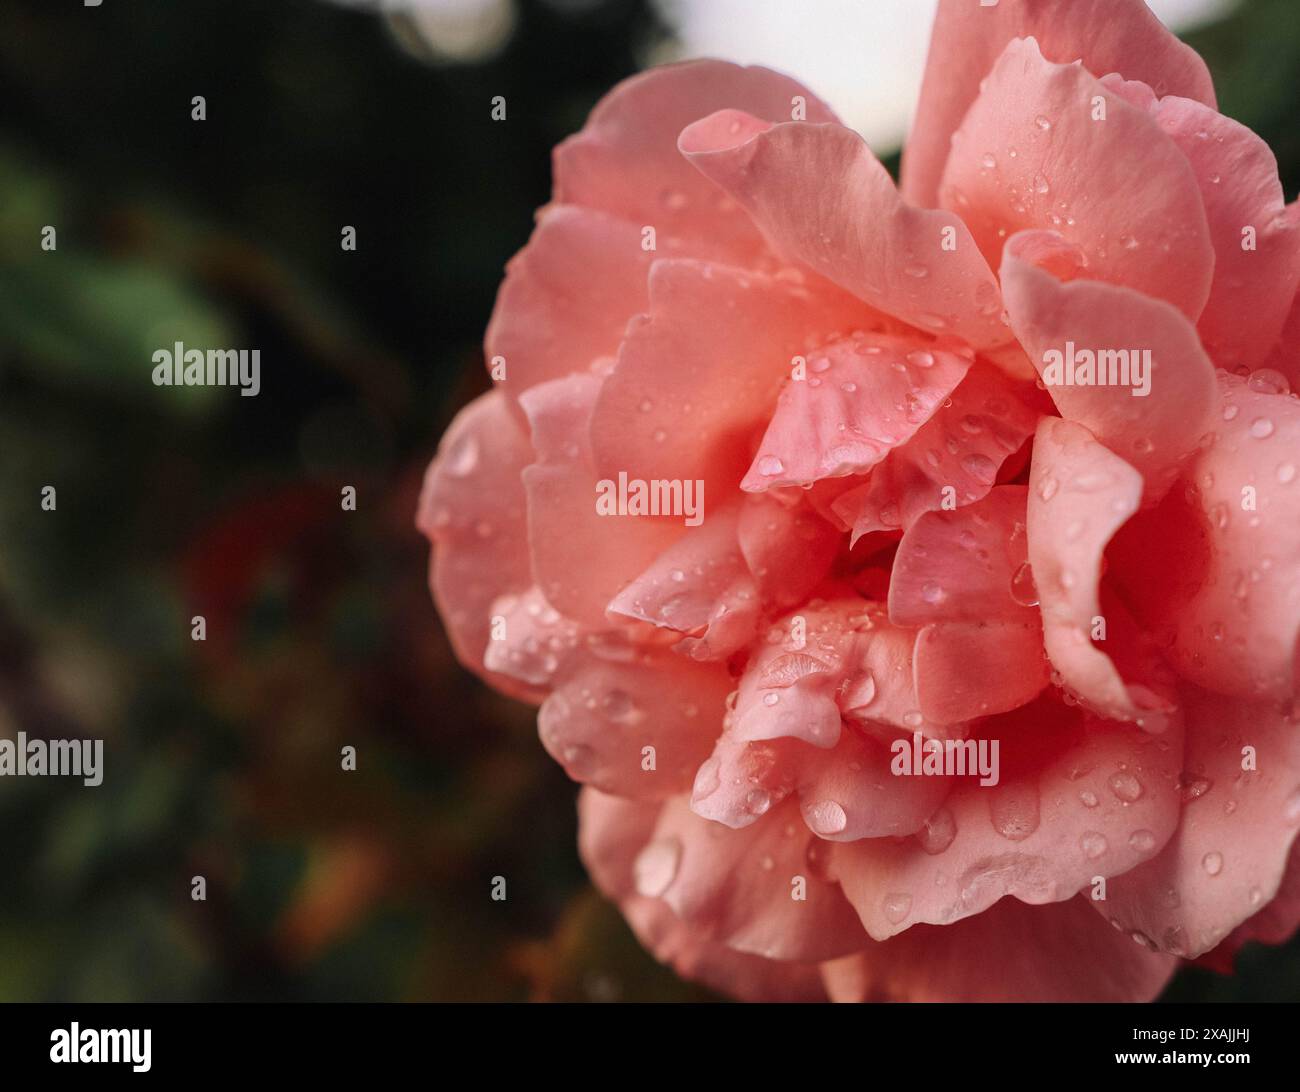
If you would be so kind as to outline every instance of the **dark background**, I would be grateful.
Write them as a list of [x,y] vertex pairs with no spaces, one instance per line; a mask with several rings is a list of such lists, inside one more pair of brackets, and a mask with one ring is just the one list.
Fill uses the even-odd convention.
[[[639,0],[560,5],[523,1],[509,45],[486,64],[427,64],[401,49],[383,19],[309,0],[104,0],[4,0],[0,8],[0,734],[104,737],[106,778],[97,789],[59,778],[0,778],[0,1000],[387,999],[679,999],[708,997],[656,965],[586,881],[575,852],[574,787],[536,742],[532,710],[492,694],[454,663],[425,587],[426,547],[411,523],[421,474],[452,414],[486,385],[479,345],[506,259],[523,244],[549,189],[549,150],[668,33]],[[1293,0],[1252,0],[1223,22],[1189,37],[1212,65],[1223,110],[1255,128],[1277,151],[1289,197],[1300,178],[1294,90],[1300,83],[1300,21]],[[152,386],[151,354],[172,342],[261,349],[262,392]],[[1246,951],[1234,979],[1189,967],[1169,989],[1170,999],[1294,999],[1300,991],[1300,945]],[[340,747],[358,747],[359,771],[340,771]],[[489,900],[491,876],[508,877],[508,901]],[[191,615],[206,615],[207,642],[190,641]],[[340,511],[342,486],[358,488],[358,511]],[[40,511],[40,489],[57,486],[57,512]],[[190,901],[190,878],[207,877],[207,902]],[[508,99],[508,122],[490,120],[492,96]],[[39,249],[45,224],[58,228],[58,251]],[[357,228],[357,252],[339,249],[342,226]],[[192,96],[207,97],[207,121],[190,120]]]

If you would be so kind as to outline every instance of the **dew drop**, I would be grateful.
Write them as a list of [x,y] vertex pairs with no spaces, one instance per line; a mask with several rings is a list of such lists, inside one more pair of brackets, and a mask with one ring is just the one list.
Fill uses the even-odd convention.
[[893,924],[900,924],[907,917],[910,912],[913,900],[911,895],[906,893],[894,893],[886,896],[882,905],[886,918]]
[[916,835],[918,842],[925,853],[932,856],[942,853],[951,845],[956,835],[956,823],[950,808],[942,807],[928,819],[923,827]]
[[1142,796],[1144,789],[1139,780],[1130,773],[1122,771],[1110,776],[1109,785],[1115,797],[1125,803],[1133,803]]
[[1087,859],[1096,859],[1104,854],[1109,846],[1105,836],[1095,831],[1088,831],[1081,836],[1079,844]]
[[810,829],[818,835],[827,836],[841,833],[847,826],[847,816],[843,807],[835,800],[822,800],[805,807],[804,815]]
[[652,842],[637,856],[633,867],[635,888],[642,897],[655,898],[662,896],[672,884],[679,869],[682,852],[681,841],[674,836]]
[[1032,570],[1030,564],[1026,561],[1019,566],[1011,578],[1010,593],[1013,600],[1020,605],[1028,607],[1038,606],[1039,598]]

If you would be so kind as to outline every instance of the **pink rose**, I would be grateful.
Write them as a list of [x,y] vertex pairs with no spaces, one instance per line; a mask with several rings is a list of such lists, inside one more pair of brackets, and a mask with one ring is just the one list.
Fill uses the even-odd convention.
[[776,72],[709,61],[656,69],[617,86],[554,155],[554,199],[508,270],[485,341],[497,388],[461,412],[428,471],[418,524],[435,545],[431,586],[460,658],[492,685],[539,706],[541,741],[583,789],[580,852],[597,886],[618,903],[645,945],[683,974],[745,999],[1150,1000],[1184,959],[1290,935],[1300,919],[1300,738],[1295,715],[1300,614],[1300,367],[1300,233],[1266,145],[1217,111],[1207,68],[1136,0],[942,0],[900,192],[866,146],[808,91]]

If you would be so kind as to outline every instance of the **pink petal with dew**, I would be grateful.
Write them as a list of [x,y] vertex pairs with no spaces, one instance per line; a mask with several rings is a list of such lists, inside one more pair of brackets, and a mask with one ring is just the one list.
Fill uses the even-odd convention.
[[533,697],[531,686],[490,671],[483,662],[491,631],[491,605],[500,595],[525,591],[531,583],[525,524],[525,495],[520,473],[533,456],[527,438],[512,416],[502,393],[492,392],[477,399],[459,413],[444,436],[425,476],[416,523],[434,547],[430,561],[430,586],[457,657],[462,664],[507,693],[526,699]]
[[948,925],[983,912],[1007,894],[1034,905],[1066,900],[1103,877],[1116,877],[1157,854],[1176,828],[1181,807],[1178,778],[1182,760],[1182,727],[1176,724],[1162,736],[1145,735],[1130,725],[1087,717],[1054,702],[1041,700],[1014,712],[981,722],[964,746],[972,749],[980,738],[999,741],[998,784],[986,787],[975,777],[961,778],[927,828],[905,842],[876,839],[836,845],[832,869],[872,937],[881,941],[921,923]]
[[1044,906],[1029,906],[1009,896],[982,913],[945,927],[922,925],[851,956],[822,964],[822,975],[832,1000],[843,1002],[1143,1002],[1153,1000],[1164,988],[1179,964],[1174,958],[1149,952],[1097,920],[1082,896]]
[[1280,887],[1300,823],[1300,736],[1293,718],[1281,715],[1272,702],[1250,702],[1189,688],[1182,694],[1187,721],[1186,756],[1181,784],[1184,803],[1177,832],[1154,859],[1110,881],[1106,900],[1095,905],[1096,910],[1149,946],[1190,959],[1208,951],[1268,904]]
[[656,263],[650,278],[650,312],[629,324],[617,361],[602,390],[591,421],[591,439],[597,468],[609,479],[622,472],[635,479],[704,480],[707,497],[722,498],[735,489],[752,457],[753,434],[763,427],[782,384],[800,356],[872,319],[864,307],[836,290],[813,291],[798,278],[776,278],[709,263],[667,260]]
[[902,161],[902,188],[909,201],[924,206],[936,205],[939,185],[950,150],[951,137],[980,93],[980,85],[1011,40],[1033,36],[1047,59],[1064,65],[1081,58],[1083,68],[1099,77],[1111,72],[1148,83],[1161,95],[1176,94],[1215,106],[1215,95],[1208,69],[1197,53],[1166,29],[1142,0],[1004,0],[991,6],[964,0],[941,0],[935,22],[915,121]]
[[779,486],[808,485],[827,477],[841,477],[864,473],[913,436],[933,415],[965,376],[975,354],[963,345],[957,353],[909,339],[880,336],[845,340],[825,347],[809,358],[806,374],[787,382],[751,466],[740,488],[756,492]]
[[833,512],[852,529],[854,542],[869,532],[906,529],[925,513],[950,505],[966,506],[985,497],[997,482],[1002,468],[1032,435],[1038,415],[1036,392],[978,360],[952,395],[908,442],[890,452],[872,471],[867,481],[832,501]]
[[555,201],[605,211],[639,226],[655,226],[658,237],[672,237],[709,248],[706,256],[726,254],[732,262],[748,266],[770,261],[762,240],[749,218],[724,194],[693,170],[676,149],[681,129],[722,108],[734,108],[771,121],[789,121],[800,102],[810,124],[837,121],[830,109],[802,86],[784,75],[757,66],[747,68],[716,60],[701,60],[653,68],[620,83],[595,106],[582,131],[561,143],[554,151]]
[[951,213],[913,208],[901,199],[888,173],[857,134],[837,125],[767,124],[736,111],[725,111],[695,123],[683,131],[678,145],[689,161],[748,211],[778,253],[813,270],[875,308],[921,330],[958,336],[976,348],[1000,345],[1012,339],[999,317],[1001,309],[995,277],[974,247],[962,219]]
[[[1091,280],[1062,280],[1034,261],[1053,240],[1028,232],[1008,241],[1002,265],[1003,285],[1012,325],[1063,416],[1087,427],[1100,441],[1131,465],[1144,477],[1144,504],[1159,502],[1210,425],[1215,389],[1214,367],[1201,348],[1194,326],[1172,306],[1126,288]],[[1087,365],[1090,359],[1094,367],[1090,380]]]
[[[1196,175],[1178,146],[1144,110],[1137,108],[1077,65],[1056,65],[1043,59],[1033,38],[1009,43],[956,134],[940,188],[941,203],[961,214],[989,265],[998,265],[1006,238],[1025,230],[1053,230],[1080,250],[1090,277],[1168,301],[1194,322],[1208,299],[1214,264],[1214,251]],[[1105,119],[1099,119],[1098,99],[1105,105]]]
[[616,594],[682,533],[682,520],[632,515],[601,515],[597,508],[599,475],[594,471],[586,431],[602,380],[594,374],[580,373],[534,386],[524,393],[520,401],[531,425],[535,461],[522,472],[527,499],[527,543],[531,553],[533,578],[544,596],[559,612],[592,630],[608,628],[604,608]]

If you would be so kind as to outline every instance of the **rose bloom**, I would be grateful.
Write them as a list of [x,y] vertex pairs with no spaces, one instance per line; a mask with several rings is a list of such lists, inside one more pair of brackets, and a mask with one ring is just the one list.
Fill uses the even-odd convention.
[[1300,921],[1300,739],[1295,706],[1300,618],[1300,316],[1300,231],[1266,144],[1218,111],[1207,67],[1137,0],[943,0],[900,184],[810,91],[778,73],[708,60],[651,70],[616,87],[554,155],[554,197],[509,268],[485,339],[495,388],[457,416],[427,474],[417,523],[434,544],[431,587],[459,658],[497,689],[539,706],[541,743],[580,783],[580,855],[648,950],[686,976],[742,999],[1148,1000],[1186,959],[1227,967],[1245,941],[1282,942]]

